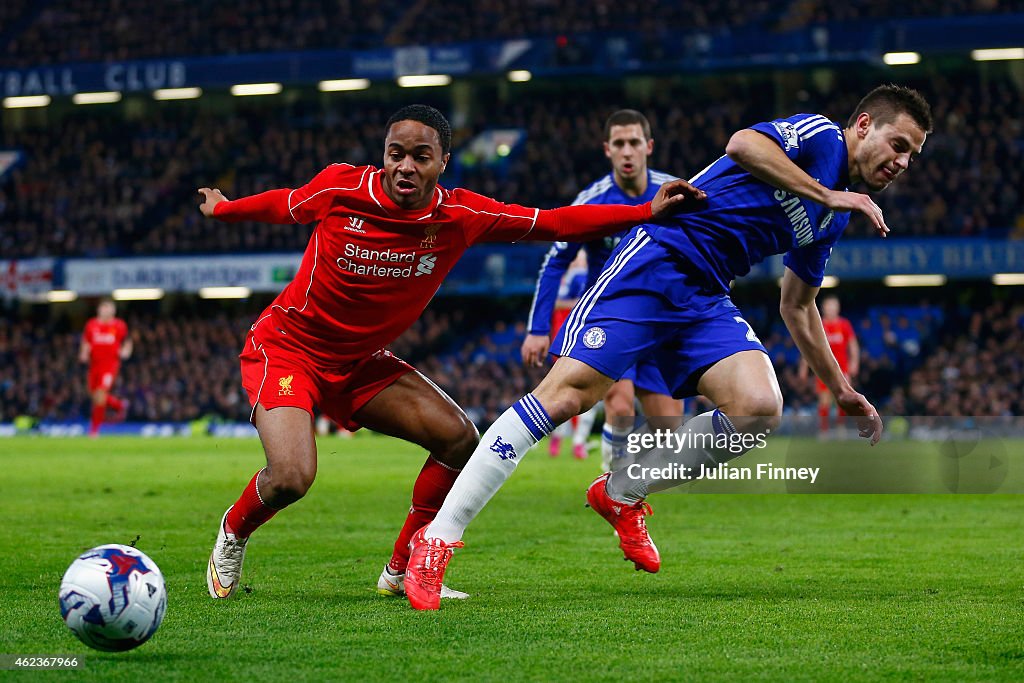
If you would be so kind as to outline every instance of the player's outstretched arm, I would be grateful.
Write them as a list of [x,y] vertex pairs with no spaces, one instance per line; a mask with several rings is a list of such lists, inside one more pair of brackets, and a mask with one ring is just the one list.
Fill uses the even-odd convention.
[[783,277],[780,313],[798,348],[809,366],[834,395],[838,405],[850,415],[857,417],[861,437],[869,438],[872,445],[876,444],[881,437],[883,426],[877,411],[864,396],[854,390],[844,374],[831,351],[815,301],[819,288],[806,283],[792,271],[787,268]]
[[767,136],[753,129],[745,129],[734,133],[726,147],[726,154],[735,162],[761,181],[790,193],[816,202],[836,211],[857,211],[867,216],[880,236],[885,237],[889,232],[881,210],[867,194],[832,190],[819,183],[789,158],[778,144]]
[[541,241],[585,241],[606,236],[637,225],[663,219],[691,208],[706,199],[706,193],[684,180],[676,180],[662,185],[651,202],[635,206],[619,205],[576,205],[540,211],[533,230],[523,239]]
[[248,220],[276,224],[292,224],[297,222],[289,209],[289,197],[293,191],[289,189],[276,189],[232,201],[227,199],[219,189],[199,188],[198,192],[203,196],[203,202],[198,206],[203,215],[227,222],[236,222]]

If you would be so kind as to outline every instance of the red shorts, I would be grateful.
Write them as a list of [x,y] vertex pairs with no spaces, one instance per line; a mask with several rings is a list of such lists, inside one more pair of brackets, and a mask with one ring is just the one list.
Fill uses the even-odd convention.
[[550,333],[551,339],[558,332],[571,312],[573,308],[568,308],[564,309],[558,309],[554,310],[552,317],[551,331]]
[[313,416],[314,406],[339,425],[351,431],[359,430],[360,426],[351,417],[374,397],[404,374],[414,371],[413,367],[386,350],[382,350],[347,365],[328,370],[318,367],[305,356],[294,351],[259,343],[250,333],[240,357],[242,382],[253,408],[253,414],[258,403],[268,410],[279,407],[295,407],[303,409]]
[[89,369],[88,380],[88,389],[90,393],[100,390],[109,391],[113,384],[119,370],[119,365],[91,365]]

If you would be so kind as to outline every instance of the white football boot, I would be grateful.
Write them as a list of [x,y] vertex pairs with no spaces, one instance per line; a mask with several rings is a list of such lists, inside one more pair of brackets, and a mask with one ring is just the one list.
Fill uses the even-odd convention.
[[231,597],[239,586],[247,539],[239,539],[233,534],[225,532],[225,523],[229,508],[222,517],[215,545],[211,554],[207,569],[207,583],[210,596],[217,599],[221,599]]
[[[405,593],[404,583],[405,573],[393,574],[386,564],[378,580],[377,589],[378,594],[385,596],[404,597]],[[451,589],[444,585],[442,585],[440,598],[445,599],[466,599],[470,597],[467,593]]]

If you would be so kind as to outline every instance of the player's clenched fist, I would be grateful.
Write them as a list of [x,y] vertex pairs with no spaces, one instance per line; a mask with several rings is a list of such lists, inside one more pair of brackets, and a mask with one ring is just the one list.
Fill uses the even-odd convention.
[[202,195],[204,199],[199,208],[203,215],[207,217],[212,217],[214,213],[214,208],[219,202],[228,201],[219,189],[199,188],[197,192]]
[[671,215],[691,206],[693,202],[704,201],[707,196],[704,191],[695,187],[688,182],[680,179],[663,184],[651,202],[652,217],[657,218]]

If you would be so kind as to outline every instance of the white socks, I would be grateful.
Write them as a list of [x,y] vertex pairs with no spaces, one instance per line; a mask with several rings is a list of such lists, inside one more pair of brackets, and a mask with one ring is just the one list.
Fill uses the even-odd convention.
[[577,421],[577,425],[573,434],[573,444],[585,446],[595,421],[598,410],[598,405],[596,404],[591,409],[578,416]]
[[427,538],[438,538],[448,543],[460,540],[466,528],[514,471],[519,462],[529,449],[556,428],[548,414],[532,394],[527,394],[498,418],[485,433],[470,459],[461,472],[439,511],[425,532]]
[[[639,457],[635,461],[642,468],[662,469],[668,466],[680,465],[690,468],[695,474],[701,464],[710,467],[745,454],[749,449],[732,449],[708,448],[704,445],[714,443],[716,435],[734,435],[737,431],[731,420],[723,413],[716,409],[696,416],[684,424],[676,433],[680,436],[678,448],[653,450]],[[644,499],[648,494],[677,486],[689,480],[681,478],[673,479],[647,478],[640,476],[631,477],[629,467],[614,471],[606,484],[609,497],[628,504],[634,504]]]
[[627,426],[625,418],[617,418],[618,425],[606,421],[603,427],[601,447],[602,461],[602,469],[606,472],[617,468],[626,454],[626,440],[633,428],[634,418],[630,418]]

